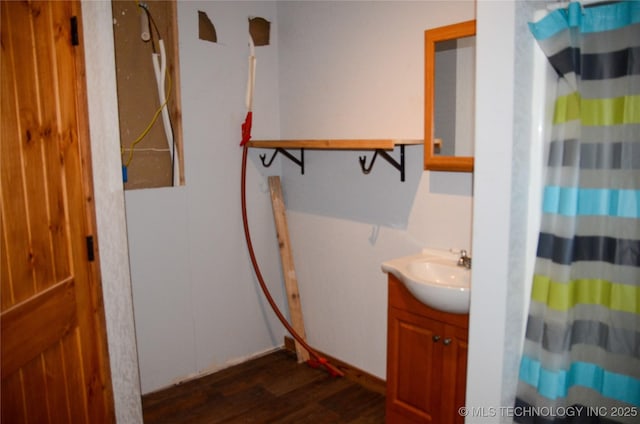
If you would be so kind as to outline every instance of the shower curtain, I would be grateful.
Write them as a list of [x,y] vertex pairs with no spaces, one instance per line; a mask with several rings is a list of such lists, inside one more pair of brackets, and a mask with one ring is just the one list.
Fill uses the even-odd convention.
[[530,24],[531,31],[559,75],[543,199],[543,214],[539,236],[532,291],[515,405],[513,412],[515,423],[640,423],[640,1],[585,5],[576,2],[550,13],[540,21]]

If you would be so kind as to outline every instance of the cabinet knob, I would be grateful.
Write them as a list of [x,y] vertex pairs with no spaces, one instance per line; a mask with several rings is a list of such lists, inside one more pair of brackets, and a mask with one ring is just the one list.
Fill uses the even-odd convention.
[[437,342],[439,341],[441,337],[439,335],[436,335],[432,336],[432,338],[433,342]]
[[451,338],[446,338],[443,340],[443,344],[446,345],[447,345],[451,344],[452,340]]

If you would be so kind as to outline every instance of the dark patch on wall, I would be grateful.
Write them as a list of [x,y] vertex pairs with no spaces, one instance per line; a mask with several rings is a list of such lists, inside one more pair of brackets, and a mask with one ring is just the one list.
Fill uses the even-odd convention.
[[263,18],[259,17],[249,18],[249,31],[252,38],[255,46],[264,46],[269,45],[270,39],[270,22]]
[[217,36],[216,32],[215,27],[211,21],[206,13],[202,11],[198,11],[198,21],[199,39],[216,43],[217,41]]

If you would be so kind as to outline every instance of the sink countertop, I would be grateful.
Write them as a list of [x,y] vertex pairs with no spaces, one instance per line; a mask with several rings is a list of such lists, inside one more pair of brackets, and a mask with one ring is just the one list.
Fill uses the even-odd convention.
[[[420,253],[389,260],[382,263],[382,270],[393,275],[404,284],[411,293],[422,303],[445,312],[456,313],[468,313],[469,309],[470,289],[470,270],[457,265],[459,254],[449,250],[429,249],[425,249]],[[426,264],[433,264],[450,268],[451,278],[425,280],[425,274],[420,272],[420,266],[426,266]]]
[[453,253],[451,250],[424,248],[421,253],[388,260],[382,263],[382,270],[387,273],[391,273],[400,278],[396,273],[403,272],[410,263],[421,260],[446,265],[456,264],[459,257],[458,253]]

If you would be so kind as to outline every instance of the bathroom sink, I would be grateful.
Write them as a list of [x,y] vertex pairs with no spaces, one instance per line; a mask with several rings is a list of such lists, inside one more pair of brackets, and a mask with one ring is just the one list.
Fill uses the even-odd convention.
[[427,249],[420,254],[387,261],[382,264],[382,270],[393,275],[400,280],[411,293],[422,303],[432,308],[451,313],[468,313],[470,296],[470,270],[457,265],[459,255],[446,251]]
[[464,288],[469,286],[469,271],[465,268],[455,265],[445,264],[434,262],[427,260],[418,260],[408,263],[407,269],[409,273],[426,282],[434,283],[440,285],[445,285],[449,287],[457,287]]

